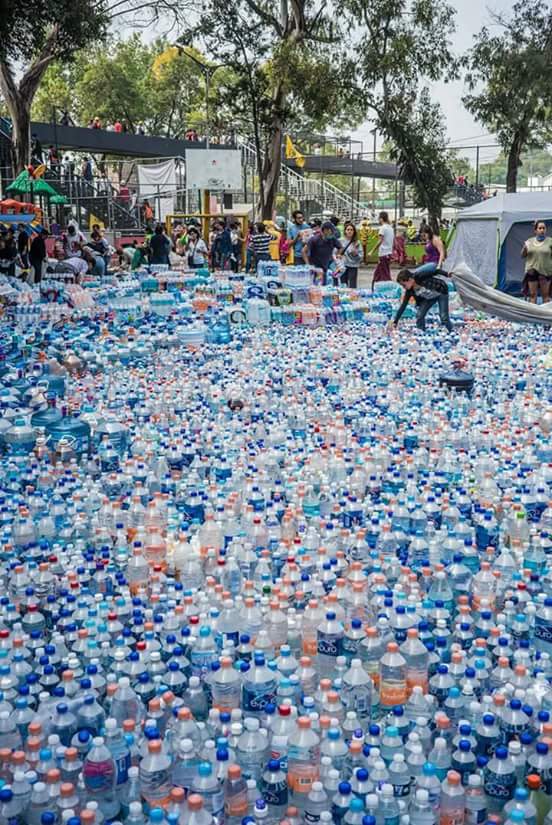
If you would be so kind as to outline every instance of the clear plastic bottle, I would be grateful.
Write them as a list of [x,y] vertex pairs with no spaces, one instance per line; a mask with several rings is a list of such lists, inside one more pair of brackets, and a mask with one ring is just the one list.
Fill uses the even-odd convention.
[[291,794],[291,800],[300,810],[304,811],[307,797],[312,787],[312,783],[318,779],[320,774],[320,738],[311,728],[311,720],[307,717],[300,717],[297,721],[297,730],[290,735],[288,742],[288,784]]
[[465,792],[462,786],[460,775],[454,771],[449,771],[442,784],[440,804],[440,810],[439,819],[440,825],[463,825],[465,818]]
[[317,668],[320,678],[331,676],[334,671],[337,657],[341,655],[344,632],[343,624],[336,619],[336,613],[332,611],[328,611],[323,621],[318,625],[317,632]]
[[113,818],[117,815],[120,805],[116,792],[116,785],[117,775],[115,763],[111,754],[106,746],[102,737],[95,737],[92,742],[92,747],[84,759],[82,775],[85,789],[89,799],[96,801],[104,817]]
[[505,803],[513,797],[516,784],[516,779],[515,768],[512,761],[509,756],[507,748],[503,746],[498,746],[493,757],[486,766],[484,772],[484,786],[488,801],[488,811],[494,813],[500,813]]
[[267,736],[260,729],[259,720],[255,718],[247,717],[244,723],[245,729],[238,739],[236,750],[236,757],[241,767],[245,779],[253,778],[258,783],[262,773],[263,767],[266,763],[268,744]]
[[380,688],[379,692],[380,704],[382,710],[390,709],[394,706],[404,704],[407,699],[406,662],[404,658],[399,652],[399,647],[394,641],[387,644],[387,651],[381,659],[379,671],[380,677]]
[[149,807],[165,807],[169,804],[171,785],[171,761],[169,757],[163,750],[161,740],[151,740],[148,744],[147,754],[141,761],[139,765],[139,774],[142,797]]
[[224,802],[224,815],[226,825],[241,825],[243,817],[247,815],[248,811],[248,802],[247,783],[242,775],[242,771],[239,765],[232,764],[228,768],[227,776],[223,786]]
[[346,710],[350,711],[354,711],[360,720],[369,719],[371,715],[373,699],[372,700],[373,688],[372,680],[363,667],[360,658],[353,658],[350,663],[350,667],[343,676],[341,695]]

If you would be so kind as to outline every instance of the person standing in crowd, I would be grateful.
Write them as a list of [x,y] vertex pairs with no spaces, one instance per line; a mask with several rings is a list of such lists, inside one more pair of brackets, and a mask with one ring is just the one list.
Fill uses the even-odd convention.
[[329,220],[332,224],[334,227],[334,233],[335,237],[339,240],[340,239],[342,234],[340,228],[339,229],[340,220],[338,216],[333,215],[329,219]]
[[378,218],[380,226],[378,233],[378,241],[377,245],[378,255],[378,263],[374,272],[372,282],[372,291],[374,287],[374,284],[380,281],[387,281],[391,280],[390,264],[393,250],[394,238],[394,232],[389,220],[389,214],[385,211],[381,211]]
[[33,133],[31,140],[31,163],[36,166],[43,164],[43,151],[42,146],[36,134]]
[[34,273],[33,280],[35,284],[41,282],[44,264],[47,259],[46,238],[48,237],[48,233],[46,229],[42,229],[39,233],[35,234],[31,242],[29,252],[29,261]]
[[208,265],[208,249],[205,241],[201,238],[199,230],[194,226],[190,226],[188,232],[186,250],[186,259],[189,267],[194,269],[204,267]]
[[86,182],[91,184],[93,180],[93,176],[92,163],[88,157],[84,157],[81,168],[81,176]]
[[62,171],[63,179],[64,183],[68,184],[73,178],[74,174],[74,162],[68,154],[63,158],[62,165]]
[[426,265],[413,270],[404,269],[399,272],[397,278],[397,283],[405,290],[402,301],[392,321],[388,323],[390,327],[396,327],[410,300],[414,298],[416,305],[416,325],[420,330],[425,330],[426,326],[425,322],[427,313],[437,303],[441,323],[452,333],[452,326],[449,313],[449,300],[448,285],[441,270],[433,270]]
[[18,266],[23,270],[29,270],[29,254],[30,240],[29,235],[24,224],[18,224],[17,248]]
[[248,222],[248,228],[245,243],[246,248],[246,252],[245,271],[249,273],[254,270],[254,254],[253,243],[254,225],[252,222]]
[[359,230],[359,238],[362,246],[363,254],[363,262],[365,265],[368,261],[367,254],[367,249],[371,233],[370,220],[366,217],[364,217],[361,222]]
[[417,239],[417,231],[412,219],[408,219],[406,230],[407,238],[409,243],[415,243]]
[[314,268],[323,272],[323,280],[326,279],[329,267],[331,262],[336,260],[336,253],[341,248],[338,240],[335,236],[335,226],[329,221],[324,221],[320,228],[320,232],[314,232],[303,250],[303,257],[305,262]]
[[424,249],[423,263],[430,263],[434,264],[440,269],[446,257],[446,251],[444,243],[438,235],[428,226],[424,226],[420,236],[425,246]]
[[13,276],[15,273],[15,263],[17,255],[17,250],[12,239],[11,240],[7,234],[0,238],[0,274]]
[[232,254],[232,240],[230,230],[224,221],[217,221],[214,225],[214,239],[211,247],[212,251],[213,264],[214,268],[218,268],[225,270],[228,268]]
[[240,224],[238,221],[232,221],[230,225],[230,232],[232,249],[230,262],[232,271],[236,273],[240,270],[242,261],[242,252],[243,236]]
[[151,229],[153,225],[154,213],[149,201],[145,199],[142,206],[143,212],[143,219],[145,224],[148,229]]
[[344,228],[344,238],[340,240],[340,249],[338,254],[344,265],[345,269],[341,277],[342,283],[351,288],[357,288],[358,276],[358,270],[363,258],[362,246],[357,236],[357,230],[353,223],[347,222]]
[[271,260],[270,249],[270,244],[274,237],[268,232],[264,222],[257,222],[255,226],[256,231],[252,238],[254,252],[256,269],[261,261],[266,261]]
[[284,265],[288,262],[287,261],[291,247],[291,242],[287,235],[286,227],[285,225],[281,227],[278,244],[279,259],[281,264]]
[[529,294],[529,302],[537,304],[539,291],[541,295],[543,303],[549,302],[552,276],[552,238],[547,236],[547,227],[544,220],[539,220],[534,223],[534,236],[528,239],[523,245],[521,255],[525,260],[525,275],[523,283],[523,290],[525,295]]
[[63,241],[64,253],[66,257],[77,257],[81,255],[83,246],[86,242],[85,237],[74,222],[70,222],[67,227],[67,231],[63,237]]
[[48,151],[48,163],[50,168],[53,172],[57,172],[59,170],[61,161],[58,152],[57,148],[50,144]]
[[150,253],[150,264],[157,265],[170,265],[170,259],[169,257],[171,246],[170,240],[165,233],[162,224],[157,224],[149,243]]
[[310,228],[309,224],[305,221],[304,214],[301,210],[295,210],[292,214],[292,220],[288,222],[287,229],[287,238],[293,245],[294,265],[303,264],[303,250],[306,240],[305,234]]

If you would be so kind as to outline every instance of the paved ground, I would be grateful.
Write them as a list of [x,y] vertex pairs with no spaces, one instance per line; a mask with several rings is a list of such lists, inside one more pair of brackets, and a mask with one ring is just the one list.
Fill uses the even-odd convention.
[[[368,264],[370,265],[363,266],[359,268],[358,286],[362,288],[370,288],[371,286],[373,273],[376,265]],[[392,265],[391,270],[392,278],[395,279],[396,275],[399,270],[399,267],[393,267]]]

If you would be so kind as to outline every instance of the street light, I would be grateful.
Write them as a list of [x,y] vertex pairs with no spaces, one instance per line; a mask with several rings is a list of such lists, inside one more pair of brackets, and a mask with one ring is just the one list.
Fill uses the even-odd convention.
[[[373,128],[375,129],[370,130],[370,134],[372,134],[373,138],[373,159],[374,165],[376,161],[377,147],[377,127]],[[373,177],[372,192],[372,197],[373,207],[375,210],[376,190],[376,179],[377,178]]]
[[218,69],[223,68],[226,64],[207,64],[200,60],[183,47],[181,44],[178,48],[185,56],[193,61],[200,69],[204,75],[206,100],[205,101],[206,121],[205,140],[207,149],[210,149],[209,116],[209,97],[211,80],[213,76]]

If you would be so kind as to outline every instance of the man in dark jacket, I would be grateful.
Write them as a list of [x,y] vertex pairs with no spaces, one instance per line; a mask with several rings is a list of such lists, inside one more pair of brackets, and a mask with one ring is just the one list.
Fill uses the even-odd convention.
[[397,282],[405,291],[403,298],[392,323],[396,327],[411,298],[414,298],[416,305],[416,326],[420,329],[425,330],[425,322],[426,316],[431,307],[437,304],[441,323],[451,332],[452,328],[449,313],[448,285],[445,279],[446,273],[436,268],[423,265],[417,269],[413,270],[404,269],[398,273]]
[[42,279],[42,273],[44,261],[47,259],[46,240],[48,236],[47,230],[43,229],[34,236],[30,245],[29,256],[29,261],[34,271],[34,283],[40,283]]

